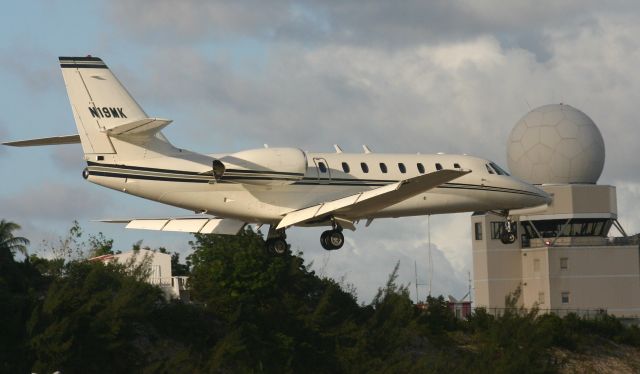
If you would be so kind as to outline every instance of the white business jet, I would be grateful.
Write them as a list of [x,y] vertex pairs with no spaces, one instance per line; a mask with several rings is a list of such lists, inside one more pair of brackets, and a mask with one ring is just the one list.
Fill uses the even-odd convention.
[[[104,221],[126,223],[126,228],[199,233],[236,234],[248,223],[270,225],[265,246],[276,255],[288,251],[285,230],[293,226],[330,226],[320,237],[321,246],[328,250],[340,249],[344,243],[343,229],[355,230],[355,222],[366,220],[368,226],[372,219],[473,211],[500,211],[507,217],[510,210],[543,205],[551,201],[550,196],[538,188],[512,177],[492,161],[464,155],[377,154],[364,145],[364,153],[345,153],[336,145],[334,153],[310,153],[297,148],[264,148],[217,154],[202,154],[174,147],[160,131],[173,121],[166,119],[149,117],[132,97],[100,58],[89,57],[60,57],[59,61],[77,128],[78,134],[3,143],[12,146],[27,146],[81,143],[88,166],[83,172],[83,177],[91,182],[129,194],[193,211],[195,215],[190,217],[138,218]],[[506,241],[516,240],[507,218],[504,232]]]

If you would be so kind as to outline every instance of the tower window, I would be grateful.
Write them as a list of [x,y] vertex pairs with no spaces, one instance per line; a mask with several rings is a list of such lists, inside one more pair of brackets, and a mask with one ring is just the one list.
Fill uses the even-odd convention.
[[560,268],[561,270],[565,270],[568,269],[568,258],[566,257],[562,257],[564,258],[560,258]]
[[404,164],[402,163],[398,163],[398,167],[401,173],[406,173],[406,168]]
[[381,169],[382,173],[387,173],[387,167],[384,163],[380,163],[379,165],[380,167],[380,171]]
[[565,291],[561,293],[561,302],[564,304],[568,304],[570,301],[570,292],[566,291]]
[[425,173],[425,169],[423,164],[421,163],[417,163],[417,168],[420,174],[424,174]]
[[348,164],[349,163],[343,162],[342,161],[342,166],[343,170],[345,173],[349,173],[350,172],[350,168]]
[[361,165],[361,168],[364,173],[368,173],[369,171],[368,165],[365,163],[363,162],[359,165]]
[[481,222],[477,222],[475,223],[474,224],[474,228],[475,240],[482,240],[482,224]]

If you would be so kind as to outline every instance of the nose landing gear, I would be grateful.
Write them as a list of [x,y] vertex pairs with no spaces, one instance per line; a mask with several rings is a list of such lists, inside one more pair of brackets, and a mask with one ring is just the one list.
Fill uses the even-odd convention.
[[503,244],[511,244],[515,242],[516,238],[516,225],[512,223],[512,221],[508,218],[507,218],[501,231],[500,235],[500,239]]

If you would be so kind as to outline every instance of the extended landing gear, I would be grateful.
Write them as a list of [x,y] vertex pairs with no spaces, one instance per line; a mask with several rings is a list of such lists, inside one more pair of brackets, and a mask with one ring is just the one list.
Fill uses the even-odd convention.
[[338,227],[332,230],[328,230],[323,232],[320,238],[321,246],[326,250],[335,250],[339,249],[343,246],[344,242],[344,236],[342,233],[342,228]]
[[495,210],[491,213],[504,217],[505,221],[499,232],[500,239],[503,244],[511,244],[515,242],[517,238],[517,224],[512,222],[511,217],[508,210],[503,210],[495,211]]
[[500,239],[503,244],[511,244],[515,242],[516,240],[516,225],[512,223],[510,219],[508,218],[507,218],[501,231],[500,235]]
[[265,244],[266,250],[271,254],[278,256],[282,256],[289,251],[289,245],[286,241],[286,234],[284,229],[276,230],[270,227]]

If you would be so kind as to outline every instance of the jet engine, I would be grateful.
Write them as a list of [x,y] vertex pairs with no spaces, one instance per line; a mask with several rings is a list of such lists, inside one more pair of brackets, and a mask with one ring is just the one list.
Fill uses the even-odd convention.
[[302,179],[307,169],[307,161],[306,154],[301,150],[297,148],[262,148],[243,151],[226,156],[219,159],[224,165],[224,179],[241,183],[260,185],[282,185],[291,184]]

